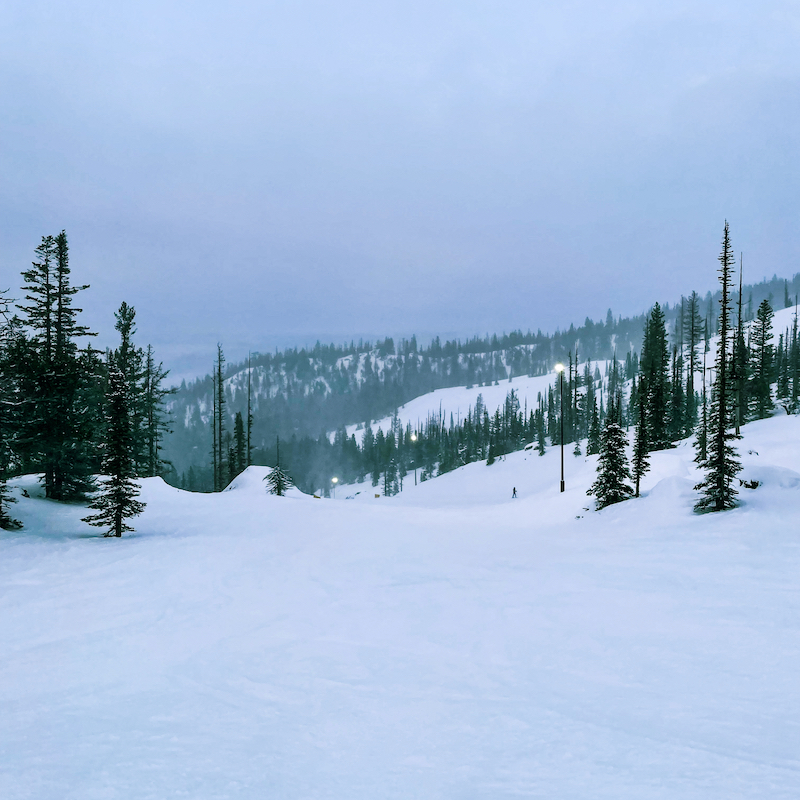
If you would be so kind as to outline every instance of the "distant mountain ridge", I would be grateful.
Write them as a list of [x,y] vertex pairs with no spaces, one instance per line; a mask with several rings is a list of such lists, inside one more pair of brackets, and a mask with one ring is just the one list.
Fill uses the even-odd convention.
[[[517,331],[507,334],[443,342],[436,338],[426,347],[419,346],[415,336],[395,343],[393,339],[326,346],[318,342],[314,347],[252,354],[249,370],[247,362],[230,363],[224,372],[227,431],[232,432],[235,413],[246,414],[248,370],[250,375],[254,449],[272,447],[276,438],[315,436],[346,426],[382,418],[412,399],[438,389],[487,385],[521,375],[546,375],[555,363],[577,357],[582,362],[625,358],[640,349],[646,314],[616,319],[609,308],[605,321],[595,322],[587,318],[583,324],[549,334]],[[212,376],[207,375],[191,383],[183,382],[168,404],[173,418],[173,431],[164,441],[164,453],[180,475],[191,466],[200,469],[209,464],[211,441]],[[770,299],[777,310],[784,307],[787,294],[793,300],[800,291],[800,272],[791,279],[774,278],[743,287],[743,316],[753,318],[755,308],[764,299]],[[701,300],[701,313],[714,330],[718,295],[709,293]],[[681,302],[662,306],[672,335],[677,331]]]

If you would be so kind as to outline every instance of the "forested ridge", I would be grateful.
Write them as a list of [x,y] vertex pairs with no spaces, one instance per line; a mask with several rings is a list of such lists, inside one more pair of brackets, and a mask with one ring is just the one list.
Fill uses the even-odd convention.
[[[91,500],[95,514],[85,519],[118,536],[129,527],[126,520],[142,511],[135,478],[161,475],[172,484],[194,491],[221,491],[250,464],[277,465],[280,446],[280,474],[304,491],[328,493],[334,480],[347,485],[367,479],[385,495],[398,493],[411,472],[422,482],[473,461],[493,461],[528,444],[542,454],[547,447],[569,443],[575,455],[598,453],[610,472],[596,489],[600,506],[636,493],[650,453],[697,432],[698,463],[725,473],[724,487],[715,477],[706,488],[712,511],[734,504],[735,439],[746,420],[769,416],[777,405],[796,413],[800,391],[800,350],[796,307],[800,276],[744,285],[725,224],[720,292],[700,297],[696,292],[634,318],[607,318],[547,335],[539,331],[418,345],[417,339],[326,345],[251,356],[246,364],[226,364],[222,344],[218,345],[212,375],[174,390],[166,387],[167,372],[152,350],[136,342],[135,309],[123,302],[113,314],[120,344],[102,352],[91,345],[95,333],[83,326],[74,300],[90,287],[72,284],[67,233],[43,237],[31,266],[23,271],[18,299],[5,292],[0,303],[0,525],[14,527],[5,481],[12,475],[40,472],[47,497],[61,501]],[[490,386],[517,376],[548,375],[560,363],[562,372],[533,402],[522,402],[511,385],[502,406],[487,408],[481,395],[460,419],[432,412],[414,425],[401,423],[395,410],[407,401],[440,388]],[[772,337],[773,310],[794,307],[792,322]],[[635,428],[634,464],[619,459],[629,429]],[[362,437],[348,434],[345,425],[360,423]],[[394,415],[392,425],[372,428],[374,421]],[[713,384],[702,377],[706,367],[715,375]]]
[[[211,457],[224,461],[235,448],[236,413],[247,419],[248,385],[251,410],[251,455],[254,463],[275,464],[277,436],[282,440],[285,459],[299,486],[308,491],[326,491],[333,475],[350,482],[375,473],[386,476],[381,466],[393,461],[390,454],[364,456],[361,446],[347,437],[343,427],[356,423],[368,428],[370,422],[392,415],[397,408],[412,399],[441,388],[487,385],[518,376],[548,374],[559,361],[569,365],[568,386],[576,421],[584,414],[573,436],[571,422],[566,426],[570,442],[580,432],[585,439],[589,431],[586,412],[576,407],[604,381],[605,394],[635,377],[644,334],[651,312],[629,318],[615,317],[609,308],[603,321],[592,321],[550,334],[516,331],[506,334],[420,345],[415,338],[316,346],[265,354],[254,352],[248,362],[216,365],[213,374],[181,386],[169,403],[175,422],[164,448],[177,473],[171,479],[188,488],[210,490],[230,477],[230,471],[215,476]],[[674,303],[658,306],[672,345],[692,336],[707,339],[718,332],[720,292],[700,297],[694,292]],[[777,277],[742,287],[742,321],[748,323],[755,318],[759,304],[767,299],[777,309],[793,304],[800,289],[800,273],[790,280]],[[463,462],[463,456],[451,457],[440,442],[430,444],[418,429],[417,461],[427,463],[426,477]],[[518,409],[527,419],[497,437],[495,452],[535,440],[539,423],[531,422],[532,409]],[[458,434],[474,443],[453,445],[489,457],[488,434],[479,408],[480,426],[475,423],[473,408],[466,426],[480,432]],[[217,407],[221,401],[225,409],[221,422],[224,443],[212,449],[212,416],[221,427]],[[559,438],[549,427],[558,411],[547,411],[550,398],[543,397],[546,436]],[[449,428],[449,420],[425,420],[426,429]],[[398,476],[408,468],[409,458],[398,460]],[[515,396],[508,397],[509,409],[518,404]],[[378,441],[378,453],[392,448]],[[395,447],[399,446],[400,433],[394,429]],[[607,362],[602,377],[597,362]],[[380,483],[390,487],[393,481],[382,478]],[[694,396],[694,380],[687,391]],[[686,319],[690,309],[694,326]],[[435,455],[421,458],[427,450]],[[244,463],[238,456],[231,463]]]

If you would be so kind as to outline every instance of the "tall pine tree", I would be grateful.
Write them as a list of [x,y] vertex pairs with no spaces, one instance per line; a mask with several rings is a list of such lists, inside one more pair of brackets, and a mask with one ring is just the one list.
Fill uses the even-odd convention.
[[87,405],[87,377],[81,367],[76,341],[80,337],[95,335],[77,321],[80,309],[73,306],[73,297],[88,286],[73,287],[70,282],[69,250],[66,232],[54,236],[45,236],[36,251],[37,260],[23,274],[26,305],[20,306],[24,323],[33,334],[24,350],[24,356],[16,365],[24,401],[21,442],[28,464],[36,464],[42,473],[47,497],[62,500],[82,499],[93,487],[91,454],[98,432],[87,425],[92,416]]
[[772,330],[773,311],[768,300],[764,299],[758,308],[752,336],[752,349],[750,362],[751,384],[749,394],[752,413],[758,420],[769,416],[774,407],[771,390],[774,374],[774,348],[771,342],[773,337]]
[[733,356],[727,349],[731,347],[730,314],[730,298],[731,276],[734,263],[734,257],[730,239],[729,224],[725,221],[719,270],[721,287],[719,324],[720,330],[716,361],[716,374],[711,406],[708,434],[707,457],[702,465],[706,472],[705,478],[694,488],[702,493],[695,505],[697,511],[722,511],[736,506],[737,491],[734,487],[735,476],[742,469],[737,454],[731,442],[741,437],[731,430],[734,424],[735,402],[731,377]]
[[644,403],[650,450],[660,450],[671,447],[669,394],[669,354],[664,313],[657,302],[647,318],[640,362],[640,373],[647,391],[639,390],[639,396]]
[[596,480],[586,494],[595,496],[598,510],[630,498],[635,490],[626,482],[632,480],[626,454],[627,440],[625,432],[619,422],[619,414],[618,409],[620,401],[619,397],[614,401],[610,401],[606,423],[601,435],[601,441]]
[[123,532],[134,530],[126,521],[142,513],[146,505],[137,500],[140,490],[134,479],[134,464],[133,453],[134,439],[128,399],[128,387],[125,377],[112,358],[109,364],[108,391],[106,401],[106,425],[103,440],[103,469],[105,476],[99,494],[88,507],[99,513],[85,517],[84,521],[92,525],[106,528],[105,536],[121,537]]
[[[647,423],[644,403],[640,399],[636,405],[637,421],[633,452],[632,472],[635,483],[635,496],[640,497],[640,480],[649,469],[649,451],[647,433]],[[645,379],[641,378],[639,386],[640,390],[640,398],[646,395]]]

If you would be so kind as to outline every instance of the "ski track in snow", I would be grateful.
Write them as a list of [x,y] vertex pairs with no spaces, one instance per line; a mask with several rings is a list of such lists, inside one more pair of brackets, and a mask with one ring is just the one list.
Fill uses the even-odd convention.
[[654,455],[642,497],[596,512],[586,510],[596,459],[566,455],[567,492],[558,492],[559,453],[513,453],[489,467],[479,462],[414,487],[412,472],[398,497],[376,499],[371,486],[338,488],[336,501],[265,495],[262,468],[251,467],[221,495],[200,495],[175,490],[156,478],[143,481],[144,512],[133,535],[106,541],[81,521],[86,509],[44,500],[33,475],[12,482],[24,530],[0,535],[0,798],[44,798],[499,798],[795,798],[800,796],[800,418],[781,415],[744,427],[742,477],[764,481],[756,491],[741,489],[742,506],[729,513],[699,516],[691,512],[697,475],[688,444]]

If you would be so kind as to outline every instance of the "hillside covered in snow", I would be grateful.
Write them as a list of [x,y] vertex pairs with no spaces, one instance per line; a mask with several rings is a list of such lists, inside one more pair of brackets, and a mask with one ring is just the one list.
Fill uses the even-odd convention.
[[[285,441],[311,439],[343,430],[359,439],[367,421],[386,431],[395,412],[412,425],[441,409],[448,415],[464,416],[481,393],[487,406],[501,407],[509,390],[514,387],[521,404],[533,408],[539,392],[550,384],[555,363],[576,357],[581,364],[607,362],[615,357],[623,364],[641,349],[645,314],[626,318],[613,316],[610,309],[603,321],[586,320],[550,334],[529,331],[442,342],[437,339],[423,345],[414,339],[323,345],[270,353],[253,353],[250,363],[223,364],[224,430],[232,435],[237,411],[246,418],[248,382],[250,387],[253,420],[252,441],[255,463],[272,463],[277,435]],[[184,382],[169,400],[172,432],[163,440],[164,454],[174,467],[171,483],[188,486],[187,471],[193,468],[193,488],[212,489],[210,452],[215,380],[209,375],[188,384]],[[787,282],[776,277],[743,287],[743,316],[752,321],[757,305],[768,297],[783,313],[781,298],[800,292],[800,273]],[[684,302],[663,305],[672,344],[677,344]],[[710,292],[699,300],[699,310],[713,335],[719,296]],[[324,455],[314,454],[315,466],[310,469],[302,452],[295,457],[295,470],[304,473],[324,473]]]

